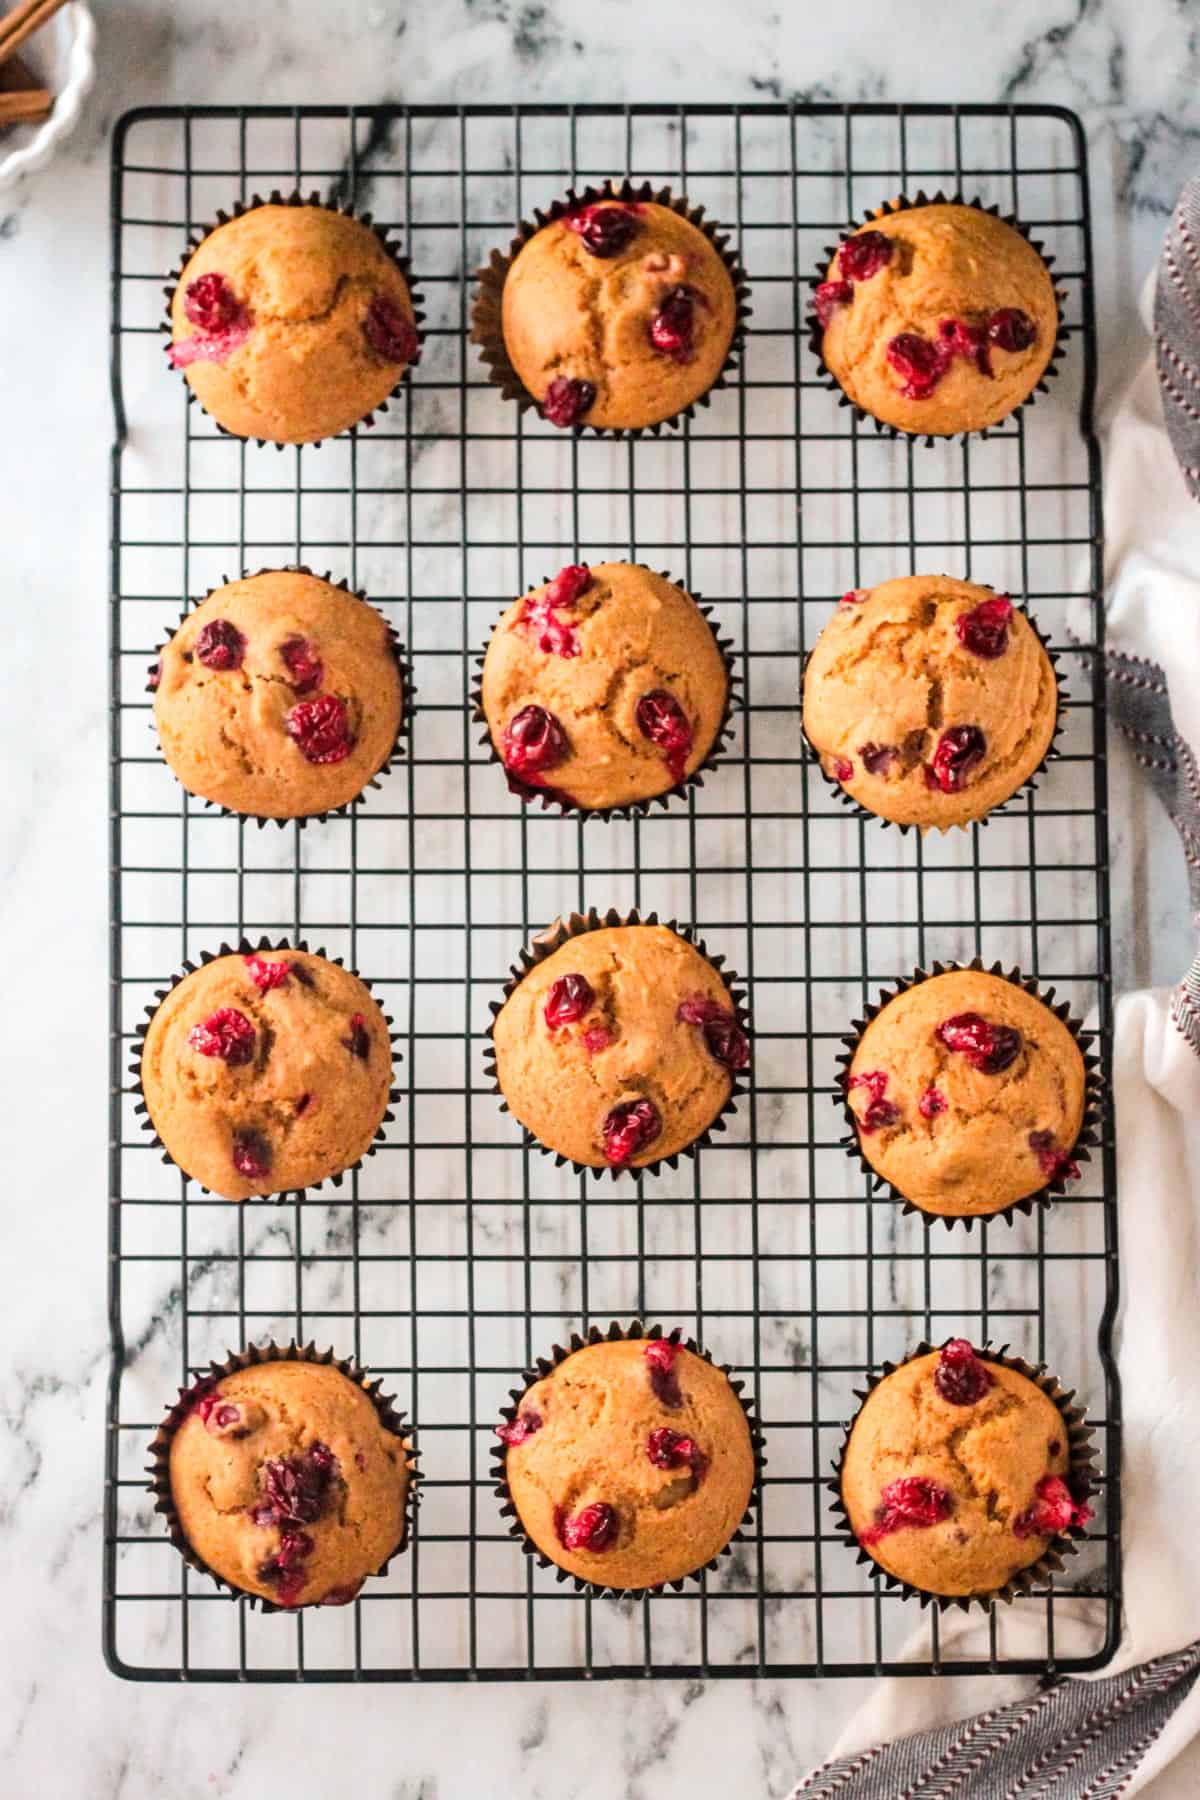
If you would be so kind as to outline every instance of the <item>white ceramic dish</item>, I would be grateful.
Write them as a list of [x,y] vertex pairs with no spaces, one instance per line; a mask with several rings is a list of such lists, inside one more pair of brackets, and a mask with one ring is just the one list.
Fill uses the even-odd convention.
[[83,102],[95,79],[95,23],[89,8],[78,0],[72,0],[21,48],[20,55],[40,81],[56,98],[49,118],[39,125],[15,125],[0,133],[0,191],[8,187],[20,177],[44,166],[78,122]]

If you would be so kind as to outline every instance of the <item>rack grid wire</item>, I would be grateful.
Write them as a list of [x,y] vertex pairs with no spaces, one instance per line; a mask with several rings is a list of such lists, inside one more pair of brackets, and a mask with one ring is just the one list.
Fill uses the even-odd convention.
[[[107,1421],[103,1609],[108,1666],[135,1679],[264,1681],[861,1675],[1090,1669],[1112,1654],[1119,1622],[1119,1400],[1110,1344],[1118,1271],[1112,1127],[1067,1200],[973,1233],[929,1229],[863,1180],[833,1104],[839,1036],[891,979],[940,957],[1015,963],[1092,1015],[1107,1066],[1111,1016],[1099,468],[1091,415],[1095,363],[1085,142],[1075,115],[1048,107],[807,105],[141,109],[118,123],[113,146],[112,908],[111,1373]],[[765,1433],[767,1464],[754,1526],[714,1573],[647,1599],[593,1601],[534,1566],[507,1534],[489,1476],[491,1429],[522,1368],[574,1330],[631,1317],[686,1328],[745,1377]],[[956,1332],[1047,1361],[1090,1407],[1104,1471],[1090,1538],[1050,1585],[990,1615],[982,1647],[960,1642],[959,1620],[881,1591],[838,1536],[824,1485],[864,1376],[917,1341]],[[169,1543],[143,1486],[148,1439],[174,1393],[230,1347],[272,1339],[331,1344],[381,1375],[415,1425],[424,1482],[412,1547],[348,1609],[265,1616],[188,1571]],[[591,1184],[528,1147],[487,1086],[482,1069],[487,1010],[521,944],[560,913],[630,905],[692,922],[746,979],[757,1035],[752,1085],[723,1137],[663,1176]],[[730,229],[750,276],[753,312],[742,367],[683,429],[623,440],[565,436],[500,399],[468,341],[472,269],[564,188],[613,175],[668,183]],[[344,1186],[280,1204],[229,1205],[165,1166],[139,1123],[127,1070],[143,1011],[186,957],[262,933],[303,938],[371,978],[399,1033],[401,1098],[385,1144]],[[703,595],[734,644],[744,695],[733,745],[702,789],[641,820],[585,823],[520,807],[478,740],[467,703],[476,656],[510,597],[567,562],[611,556],[651,562]],[[1060,652],[1071,703],[1058,760],[987,825],[923,839],[848,815],[801,747],[797,688],[804,654],[841,592],[898,574],[946,569],[1021,596]],[[166,630],[220,579],[274,562],[302,562],[366,588],[407,644],[419,692],[402,763],[342,819],[264,832],[185,797],[158,755],[144,681]],[[283,453],[221,435],[162,364],[162,286],[189,233],[232,203],[275,188],[355,201],[403,239],[428,309],[423,361],[374,428]],[[1067,314],[1067,353],[1048,393],[988,436],[926,445],[877,434],[826,390],[804,336],[809,278],[850,218],[920,188],[976,195],[1020,216],[1052,255]]]

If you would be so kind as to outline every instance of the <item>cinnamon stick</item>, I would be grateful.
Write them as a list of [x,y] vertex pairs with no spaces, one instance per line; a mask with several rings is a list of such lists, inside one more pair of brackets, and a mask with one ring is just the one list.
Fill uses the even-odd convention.
[[32,34],[38,30],[65,4],[65,0],[18,0],[18,5],[0,17],[0,63],[12,55]]
[[49,116],[53,103],[53,96],[44,87],[0,93],[0,128],[19,122],[40,122]]

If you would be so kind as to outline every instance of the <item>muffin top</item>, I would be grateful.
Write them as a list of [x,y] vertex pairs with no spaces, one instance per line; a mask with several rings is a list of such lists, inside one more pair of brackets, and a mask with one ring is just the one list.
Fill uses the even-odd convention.
[[711,389],[725,362],[736,326],[737,304],[733,280],[717,249],[703,231],[668,206],[649,201],[604,200],[580,206],[536,232],[518,252],[504,280],[501,329],[512,366],[551,424],[566,428],[578,423],[619,429],[647,426],[673,417]]
[[352,973],[313,953],[284,949],[220,956],[184,977],[165,997],[150,1022],[142,1049],[141,1082],[150,1118],[167,1152],[186,1174],[229,1200],[301,1190],[356,1163],[370,1147],[387,1109],[392,1073],[391,1045],[385,1018],[365,985]]
[[988,588],[942,576],[910,576],[848,593],[821,631],[808,662],[803,689],[803,728],[825,771],[865,808],[888,820],[926,830],[968,824],[1011,797],[1037,769],[1052,742],[1057,721],[1058,691],[1051,661],[1026,616]]
[[205,237],[186,263],[171,301],[170,363],[181,370],[204,409],[231,434],[279,443],[304,443],[332,436],[366,417],[384,402],[418,352],[419,342],[407,280],[374,231],[358,220],[315,205],[264,204],[218,226]]
[[726,1375],[696,1353],[663,1339],[601,1341],[575,1351],[524,1393],[514,1421],[497,1429],[505,1445],[505,1477],[524,1532],[548,1559],[582,1580],[622,1590],[655,1587],[699,1570],[728,1544],[744,1517],[754,1484],[755,1461],[747,1417]]
[[1086,1070],[1076,1038],[1045,1002],[998,975],[959,968],[918,983],[892,998],[866,1027],[849,1064],[847,1098],[856,1119],[862,1153],[874,1170],[923,1212],[967,1217],[995,1213],[1053,1183],[1080,1174],[1071,1157],[1085,1111]]
[[1066,1481],[1070,1461],[1067,1428],[1055,1403],[1028,1377],[975,1352],[965,1339],[905,1362],[871,1391],[854,1421],[842,1466],[841,1491],[853,1532],[864,1549],[890,1574],[928,1593],[947,1595],[990,1594],[1043,1555],[1052,1537],[1090,1518],[1090,1510],[1074,1497]]
[[694,946],[665,926],[636,924],[583,931],[534,966],[515,988],[496,1017],[492,1029],[498,1082],[513,1116],[545,1146],[576,1163],[597,1168],[641,1167],[676,1153],[702,1135],[720,1113],[732,1090],[734,1073],[749,1064],[749,1041],[736,1017],[731,997],[718,972]]
[[552,580],[513,603],[494,630],[483,665],[482,698],[492,742],[518,792],[540,789],[585,810],[618,806],[664,794],[695,771],[709,753],[724,718],[729,686],[725,665],[710,626],[690,596],[666,578],[633,564],[568,565]]
[[994,215],[963,204],[929,203],[870,219],[839,246],[815,298],[825,364],[850,399],[873,417],[909,433],[945,435],[982,429],[1003,419],[1033,391],[1049,364],[1056,343],[1058,310],[1052,279],[1040,255],[1020,232]]
[[386,1427],[365,1390],[332,1365],[277,1360],[248,1367],[196,1388],[192,1407],[172,1437],[169,1455],[170,1492],[183,1534],[196,1554],[231,1586],[286,1607],[347,1603],[402,1543],[409,1472],[406,1442]]
[[325,812],[350,802],[388,761],[403,714],[403,684],[389,628],[373,607],[327,581],[298,570],[271,570],[220,587],[187,616],[162,652],[155,675],[155,717],[165,759],[187,791],[237,812],[269,818],[297,818]]

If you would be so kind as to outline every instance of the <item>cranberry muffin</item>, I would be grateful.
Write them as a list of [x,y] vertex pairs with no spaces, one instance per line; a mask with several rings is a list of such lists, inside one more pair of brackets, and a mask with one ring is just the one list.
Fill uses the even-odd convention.
[[677,933],[661,925],[637,923],[582,931],[538,962],[518,982],[493,1021],[492,1036],[497,1082],[512,1115],[546,1148],[581,1166],[603,1169],[641,1168],[678,1153],[704,1134],[729,1101],[736,1074],[750,1064],[750,1044],[727,986],[707,958]]
[[947,435],[984,429],[1004,419],[1027,399],[1044,375],[1056,347],[1058,302],[1045,262],[1020,231],[990,212],[961,203],[933,202],[881,213],[842,241],[814,295],[823,362],[850,400],[877,420],[910,434]]
[[359,1162],[378,1133],[389,1103],[393,1058],[386,1019],[365,985],[347,970],[313,953],[285,949],[220,956],[185,976],[164,997],[147,1028],[141,1056],[141,1086],[150,1120],[167,1152],[183,1172],[217,1194],[233,1200],[305,1189]]
[[519,249],[504,279],[500,313],[504,345],[513,369],[550,424],[565,428],[580,424],[617,429],[647,427],[673,418],[708,392],[721,374],[738,323],[735,281],[711,238],[673,207],[647,199],[603,198],[582,202],[546,224]]
[[625,563],[571,566],[512,605],[495,628],[484,659],[481,701],[492,742],[515,790],[527,796],[541,794],[581,810],[605,809],[647,801],[670,791],[695,773],[712,750],[727,712],[730,677],[710,625],[686,591],[652,570]]
[[284,820],[321,814],[350,803],[385,766],[393,750],[404,712],[403,682],[392,635],[383,617],[358,597],[302,569],[269,570],[220,587],[186,617],[163,650],[152,676],[156,725],[166,761],[188,792],[240,814]]
[[525,1391],[512,1420],[496,1428],[504,1446],[504,1480],[524,1533],[547,1559],[582,1581],[622,1590],[655,1588],[701,1570],[728,1545],[745,1516],[755,1481],[755,1458],[748,1418],[727,1376],[704,1358],[667,1338],[600,1341],[576,1350]]
[[995,1214],[1051,1185],[1080,1175],[1072,1157],[1086,1109],[1087,1079],[1083,1055],[1071,1030],[1044,1000],[1001,976],[963,967],[918,982],[890,999],[862,1032],[846,1073],[846,1098],[856,1122],[861,1153],[874,1170],[913,1205],[926,1213],[968,1218]]
[[182,1534],[195,1554],[230,1586],[287,1608],[348,1603],[404,1542],[410,1469],[407,1441],[386,1427],[375,1404],[364,1388],[331,1365],[300,1360],[260,1362],[196,1387],[191,1406],[171,1438],[168,1463],[171,1500]]
[[992,589],[944,576],[916,575],[847,593],[820,633],[807,664],[803,687],[803,729],[826,774],[864,808],[887,820],[922,831],[968,825],[1008,799],[1038,770],[1052,743],[1058,719],[1058,688],[1051,660],[1026,616]]
[[218,424],[234,435],[282,444],[313,442],[345,430],[380,407],[418,356],[419,342],[409,283],[381,239],[368,224],[320,205],[267,203],[255,206],[211,230],[186,261],[170,303],[169,363],[182,371],[195,396]]
[[1072,1487],[1067,1426],[1056,1403],[1028,1377],[955,1338],[938,1351],[914,1357],[883,1378],[866,1398],[852,1426],[841,1466],[841,1495],[854,1537],[884,1571],[924,1593],[956,1597],[993,1595],[1045,1554],[1053,1538],[1087,1522],[1091,1511]]

